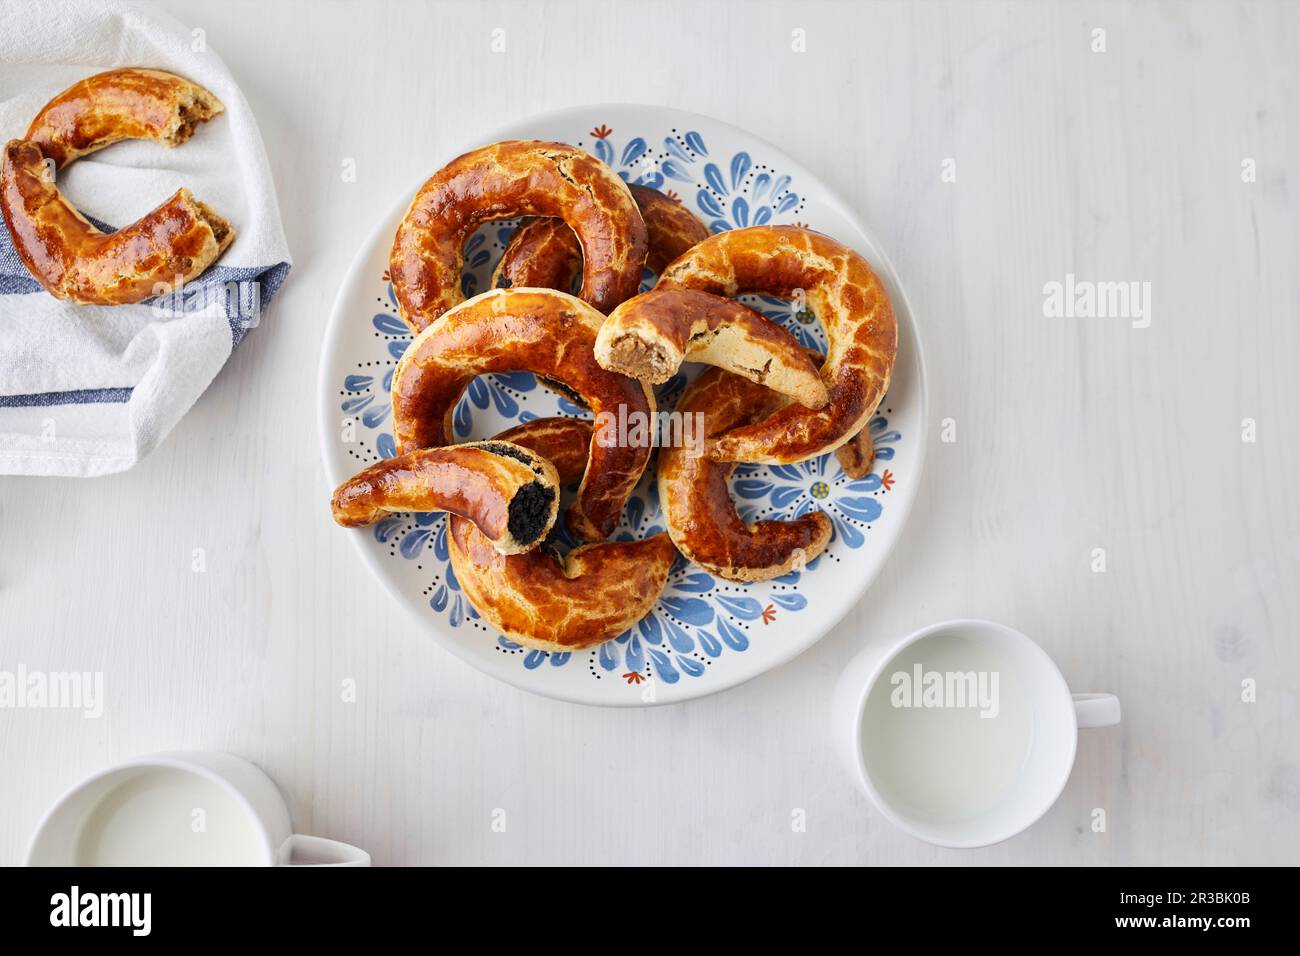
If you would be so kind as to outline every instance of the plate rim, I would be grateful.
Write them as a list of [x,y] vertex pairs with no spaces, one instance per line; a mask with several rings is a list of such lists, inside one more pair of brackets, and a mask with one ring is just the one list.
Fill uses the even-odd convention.
[[[431,622],[382,570],[379,555],[366,545],[366,528],[344,529],[363,562],[389,597],[401,606],[422,632],[432,632],[436,644],[479,673],[533,694],[576,705],[607,708],[653,708],[682,704],[728,691],[781,667],[815,646],[865,598],[909,525],[928,455],[929,390],[924,348],[913,305],[885,248],[841,196],[803,163],[772,142],[731,123],[700,113],[652,104],[603,102],[570,106],[524,117],[463,142],[432,169],[436,170],[476,145],[517,137],[520,126],[607,110],[684,118],[713,125],[776,154],[797,174],[819,185],[823,202],[833,207],[866,238],[875,256],[871,265],[886,285],[897,317],[899,300],[915,355],[920,424],[913,479],[902,489],[901,516],[883,545],[878,562],[849,599],[823,614],[820,624],[814,625],[800,643],[776,651],[761,668],[737,677],[720,677],[715,686],[691,683],[699,691],[646,702],[638,694],[618,699],[583,698],[526,681],[527,669],[485,668],[482,657],[460,646],[437,622]],[[360,283],[365,259],[386,232],[390,233],[431,173],[423,177],[414,188],[400,194],[399,200],[371,227],[353,255],[331,305],[317,369],[315,400],[323,479],[330,494],[339,483],[332,476],[328,450],[334,439],[334,425],[328,418],[326,397],[333,389],[328,374],[339,352],[344,306]]]

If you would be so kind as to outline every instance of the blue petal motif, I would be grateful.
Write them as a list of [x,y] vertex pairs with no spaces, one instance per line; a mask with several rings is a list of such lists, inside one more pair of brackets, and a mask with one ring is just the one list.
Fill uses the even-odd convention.
[[648,652],[654,665],[655,675],[666,684],[674,684],[681,678],[667,655],[660,651],[652,649]]
[[472,429],[472,411],[471,404],[463,398],[458,404],[454,414],[454,428],[457,434],[462,437],[468,436]]
[[628,671],[639,672],[645,668],[645,658],[640,639],[635,635],[631,635],[625,650],[625,662]]
[[435,533],[433,549],[436,558],[440,561],[449,561],[449,553],[447,541],[447,522],[444,520]]
[[865,523],[869,523],[877,519],[882,512],[882,507],[875,497],[852,497],[836,499],[835,507],[849,517]]
[[376,440],[376,448],[382,458],[391,458],[396,456],[395,442],[393,436],[388,433],[381,433]]
[[567,663],[571,657],[571,652],[563,652],[551,654],[549,659],[552,666],[559,667]]
[[692,626],[700,626],[708,623],[714,619],[714,611],[711,605],[703,599],[694,597],[684,598],[668,596],[661,598],[660,603],[674,618]]
[[503,417],[510,418],[516,417],[519,411],[518,403],[514,399],[508,392],[493,387],[490,391],[492,400],[498,411]]
[[646,141],[640,136],[629,141],[620,158],[620,165],[625,166],[633,165],[646,151],[647,147]]
[[362,391],[370,387],[374,380],[372,376],[360,375],[347,375],[344,381],[344,389],[350,391]]
[[724,217],[725,213],[721,206],[712,194],[705,190],[699,190],[697,194],[697,202],[700,207],[707,215],[715,217]]
[[771,595],[772,601],[785,610],[794,611],[800,610],[807,606],[808,602],[804,595],[797,593],[777,593]]
[[388,351],[392,358],[396,359],[400,359],[404,353],[411,340],[407,339],[402,339],[393,341],[388,344]]
[[430,605],[433,610],[440,612],[444,611],[447,606],[449,598],[449,592],[445,585],[439,585],[430,599]]
[[546,658],[546,652],[536,650],[532,650],[525,656],[524,663],[525,668],[532,670],[535,669],[543,663]]
[[387,313],[381,313],[373,316],[372,323],[375,329],[383,334],[401,336],[405,337],[410,335],[410,330],[400,318]]
[[407,533],[403,538],[398,548],[404,558],[413,559],[417,557],[430,536],[431,532],[425,529],[416,529]]
[[608,165],[613,165],[613,148],[605,138],[597,138],[594,144],[595,153],[600,160]]
[[512,372],[510,373],[496,373],[493,377],[504,386],[519,392],[529,392],[537,387],[537,380],[533,372]]
[[681,670],[689,676],[698,677],[702,675],[706,669],[706,665],[692,657],[683,655],[676,656],[676,664]]
[[848,483],[844,486],[845,490],[851,491],[857,493],[869,493],[879,490],[882,485],[882,480],[880,476],[873,473],[861,479],[856,479]]
[[719,634],[724,642],[735,651],[745,651],[748,646],[748,639],[744,632],[720,617],[718,623]]
[[743,620],[756,620],[762,615],[762,606],[755,598],[747,597],[717,596],[718,603],[727,611],[734,616]]
[[697,633],[701,647],[708,656],[716,658],[722,653],[722,645],[715,636],[708,631],[700,629]]
[[598,653],[598,660],[602,668],[607,671],[613,671],[618,665],[618,660],[613,650],[617,646],[616,641],[608,641],[600,645]]
[[705,165],[705,177],[706,181],[715,192],[719,194],[725,195],[729,192],[723,182],[721,172],[715,164],[711,163]]
[[668,639],[674,650],[680,654],[690,654],[694,649],[694,641],[682,627],[671,620],[665,620],[664,626]]
[[476,377],[470,382],[466,392],[470,400],[480,409],[487,409],[489,404],[489,390],[485,381],[480,377]]
[[738,153],[733,157],[730,170],[732,186],[733,190],[738,190],[741,186],[742,182],[752,165],[751,159],[748,153],[743,151]]
[[775,486],[770,482],[755,478],[749,478],[733,482],[733,489],[737,495],[745,499],[755,500],[763,498],[773,491]]
[[403,517],[399,515],[393,515],[382,520],[376,525],[373,532],[376,540],[385,544],[404,523]]
[[698,132],[694,131],[686,132],[685,141],[688,147],[695,153],[701,156],[707,156],[708,152],[701,136]]
[[786,194],[785,198],[777,205],[776,210],[779,213],[785,213],[791,211],[799,205],[800,197],[796,194],[792,192]]
[[716,585],[712,576],[705,572],[696,572],[690,574],[683,580],[676,582],[673,586],[674,590],[692,593],[704,593],[710,590]]
[[365,426],[369,428],[376,428],[386,419],[390,411],[390,406],[386,403],[376,406],[365,411],[362,415],[362,421]]
[[760,173],[755,179],[751,191],[751,197],[755,200],[761,200],[765,194],[767,189],[771,182],[771,177],[766,173]]
[[352,414],[359,410],[364,408],[374,401],[374,395],[364,395],[347,399],[341,405],[341,410],[348,414]]
[[804,495],[804,490],[799,487],[782,487],[776,489],[771,496],[771,500],[774,507],[778,509],[783,509],[799,498]]
[[663,144],[667,152],[678,159],[687,164],[691,164],[693,161],[679,143],[674,136],[669,136],[664,139]]
[[637,627],[641,634],[650,645],[659,645],[662,641],[662,629],[658,618],[652,614],[648,614],[638,623]]
[[838,514],[831,513],[836,538],[841,538],[851,548],[860,548],[865,541],[864,535],[855,527]]
[[749,224],[749,205],[743,197],[737,196],[731,203],[733,217],[738,226],[743,228]]
[[661,165],[662,172],[669,177],[675,180],[687,183],[692,183],[693,179],[678,163],[671,159],[664,161]]

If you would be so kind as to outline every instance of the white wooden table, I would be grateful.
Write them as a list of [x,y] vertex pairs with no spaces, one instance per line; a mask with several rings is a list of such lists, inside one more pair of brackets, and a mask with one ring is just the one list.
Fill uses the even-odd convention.
[[[162,447],[131,473],[91,481],[0,478],[0,669],[103,670],[108,706],[98,721],[65,711],[0,710],[0,863],[18,862],[39,815],[63,788],[87,772],[136,753],[175,748],[226,748],[262,764],[288,793],[298,829],[363,845],[378,863],[1294,863],[1300,855],[1300,509],[1299,374],[1300,10],[1280,4],[876,5],[777,3],[489,4],[175,2],[165,4],[206,36],[240,81],[262,124],[296,265],[270,314]],[[389,601],[330,520],[314,422],[318,348],[337,287],[364,233],[451,146],[529,113],[597,101],[662,103],[718,116],[783,145],[853,203],[891,252],[925,332],[933,417],[925,482],[904,540],[864,602],[810,653],[742,688],[682,706],[632,712],[566,706],[490,681],[438,648]],[[981,851],[940,851],[899,834],[874,813],[833,759],[826,730],[825,701],[838,671],[858,647],[955,615],[998,618],[1040,640],[1076,690],[1112,690],[1123,697],[1124,726],[1084,736],[1068,791],[1039,825],[1006,844]],[[1150,282],[1152,319],[1045,317],[1044,287],[1066,278]],[[1107,832],[1092,832],[1092,809],[1106,809]],[[206,550],[207,572],[191,571],[193,548]],[[1242,702],[1242,680],[1256,681],[1257,701]],[[342,702],[340,685],[356,681],[357,702]],[[1257,441],[1243,442],[1243,419],[1254,419]],[[344,160],[356,160],[356,182],[341,179]]]

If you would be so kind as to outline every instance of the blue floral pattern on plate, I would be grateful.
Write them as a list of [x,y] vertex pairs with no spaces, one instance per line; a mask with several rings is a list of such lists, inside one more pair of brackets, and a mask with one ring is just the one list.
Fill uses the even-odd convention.
[[[562,668],[581,657],[594,680],[612,676],[634,686],[652,677],[667,684],[704,677],[713,663],[726,654],[742,654],[780,614],[796,614],[810,605],[800,586],[803,576],[863,545],[896,479],[887,468],[901,435],[888,424],[888,398],[869,423],[877,462],[872,474],[856,480],[845,475],[833,454],[791,466],[739,466],[732,485],[739,513],[747,520],[796,517],[818,507],[831,517],[835,530],[828,550],[807,565],[770,582],[743,584],[721,580],[678,556],[658,604],[635,627],[599,647],[575,653],[551,653],[524,648],[491,630],[464,596],[449,561],[446,522],[442,514],[403,514],[388,516],[370,530],[376,542],[387,547],[392,560],[413,562],[430,577],[424,593],[429,609],[453,627],[478,628],[491,635],[501,653],[517,656],[523,669]],[[673,130],[660,137],[633,136],[620,145],[608,127],[601,126],[575,141],[630,181],[693,200],[696,214],[715,232],[752,225],[793,222],[804,204],[791,177],[755,161],[748,151],[714,159],[700,132]],[[357,363],[341,382],[339,409],[356,428],[359,466],[396,454],[389,406],[393,370],[412,337],[400,318],[390,283],[381,310],[369,318],[380,351]],[[453,414],[457,439],[486,438],[511,425],[550,415],[583,416],[585,411],[542,387],[530,372],[481,376],[472,382]],[[492,271],[515,226],[514,221],[485,225],[467,243],[463,290],[468,297],[488,288]],[[653,463],[627,505],[616,539],[639,539],[663,530]],[[743,300],[792,332],[805,346],[825,350],[825,336],[812,314],[780,299],[749,295]],[[656,390],[661,408],[671,408],[689,379],[680,373]],[[648,272],[643,289],[654,283]]]

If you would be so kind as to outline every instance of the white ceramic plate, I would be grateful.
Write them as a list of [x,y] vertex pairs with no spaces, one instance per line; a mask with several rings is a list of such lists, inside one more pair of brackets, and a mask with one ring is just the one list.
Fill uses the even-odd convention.
[[[862,597],[900,533],[918,487],[924,451],[925,385],[920,343],[908,301],[883,250],[851,213],[811,172],[772,145],[727,124],[703,116],[657,107],[619,105],[584,107],[537,117],[499,131],[466,148],[510,137],[570,142],[597,155],[628,180],[672,192],[715,231],[754,224],[807,224],[857,249],[872,263],[889,290],[900,327],[898,358],[890,391],[870,425],[877,452],[874,474],[856,482],[843,475],[833,455],[792,466],[739,468],[732,487],[742,515],[753,518],[791,516],[819,507],[832,517],[836,533],[826,552],[804,570],[770,582],[746,585],[722,581],[679,559],[656,609],[629,632],[595,649],[557,656],[517,647],[480,619],[461,592],[448,563],[444,518],[438,514],[396,515],[373,527],[348,531],[366,564],[438,643],[475,667],[527,690],[579,703],[632,706],[676,702],[732,687],[789,660],[812,645]],[[393,453],[389,388],[394,367],[411,336],[398,317],[386,271],[393,234],[419,184],[415,182],[364,242],[338,294],[324,344],[318,394],[322,451],[331,488],[362,467]],[[459,439],[484,439],[524,419],[582,412],[523,373],[475,379],[456,413]],[[482,292],[515,223],[493,223],[477,232],[467,247],[466,294]],[[662,529],[651,467],[626,509],[618,535],[640,538]],[[779,300],[746,296],[745,301],[782,323],[808,345],[825,348],[821,325]],[[661,408],[671,406],[693,367],[659,390]],[[430,156],[429,173],[452,158]]]

